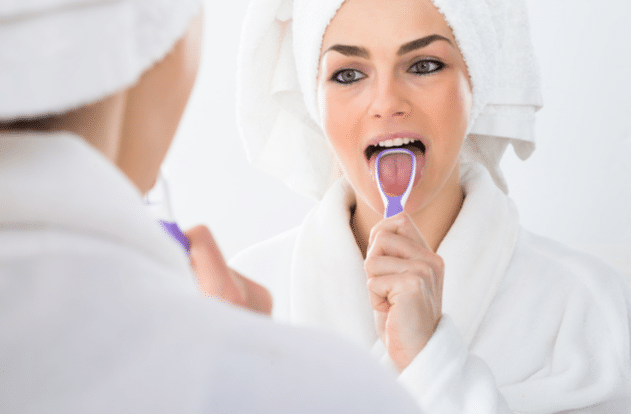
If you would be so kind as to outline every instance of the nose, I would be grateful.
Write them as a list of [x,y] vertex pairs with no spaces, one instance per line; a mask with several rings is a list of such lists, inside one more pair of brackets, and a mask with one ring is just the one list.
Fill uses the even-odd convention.
[[410,114],[412,107],[403,88],[394,77],[387,77],[376,80],[374,87],[375,87],[373,97],[369,109],[369,113],[372,118],[381,119],[387,119],[399,117],[405,118]]

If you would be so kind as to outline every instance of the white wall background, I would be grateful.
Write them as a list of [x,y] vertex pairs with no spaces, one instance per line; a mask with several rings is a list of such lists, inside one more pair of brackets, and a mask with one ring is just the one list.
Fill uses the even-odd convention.
[[[626,0],[608,0],[598,3],[587,0],[527,0],[531,18],[532,36],[541,68],[545,106],[537,115],[537,149],[529,160],[522,162],[509,149],[502,163],[509,184],[510,195],[517,203],[523,225],[528,229],[601,256],[630,277],[630,18],[630,2]],[[239,140],[234,114],[236,57],[242,20],[248,0],[223,1],[221,8],[207,0],[205,43],[199,77],[179,131],[165,163],[171,189],[174,214],[184,229],[201,222],[211,228],[225,255],[229,257],[249,245],[297,225],[315,202],[295,194],[275,179],[249,166]]]

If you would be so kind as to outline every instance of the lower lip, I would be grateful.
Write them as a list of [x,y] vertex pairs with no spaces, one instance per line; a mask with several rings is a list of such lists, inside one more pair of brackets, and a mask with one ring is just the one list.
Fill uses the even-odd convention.
[[[425,153],[421,152],[418,148],[413,148],[410,150],[414,153],[416,161],[416,166],[413,184],[413,188],[417,185],[422,175],[423,170],[425,163]],[[368,161],[369,166],[370,170],[370,174],[372,179],[377,185],[377,181],[375,167],[377,156],[380,152],[375,152]]]

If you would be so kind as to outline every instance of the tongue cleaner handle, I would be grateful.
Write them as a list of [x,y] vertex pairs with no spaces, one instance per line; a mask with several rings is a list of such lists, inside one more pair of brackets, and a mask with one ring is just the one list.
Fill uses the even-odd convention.
[[[381,151],[377,157],[375,166],[379,192],[382,198],[385,208],[384,217],[387,218],[391,217],[403,211],[405,204],[412,189],[416,168],[416,159],[412,151],[404,148],[394,148]],[[387,195],[382,186],[380,175],[380,170],[379,166],[382,157],[394,153],[401,153],[408,154],[411,158],[411,171],[407,187],[403,194],[396,196],[391,196]]]
[[188,239],[173,219],[173,215],[171,209],[170,196],[167,182],[161,170],[153,187],[145,196],[145,202],[161,226],[174,240],[178,242],[188,254],[190,251],[190,245]]
[[184,249],[188,254],[190,251],[190,245],[188,239],[179,227],[177,223],[165,220],[158,220],[159,223],[167,233],[171,235]]

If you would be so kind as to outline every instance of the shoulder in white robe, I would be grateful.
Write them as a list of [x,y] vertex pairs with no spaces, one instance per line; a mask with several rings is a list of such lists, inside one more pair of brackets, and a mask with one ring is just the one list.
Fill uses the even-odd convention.
[[[506,412],[537,413],[580,412],[602,413],[630,412],[630,308],[628,283],[608,265],[600,260],[529,232],[520,226],[515,205],[493,182],[484,167],[473,163],[462,170],[462,183],[466,196],[461,211],[437,251],[445,263],[442,319],[436,332],[423,350],[398,378],[430,413],[487,413]],[[362,256],[350,228],[350,209],[356,202],[347,183],[341,178],[298,227],[247,249],[233,258],[230,263],[236,270],[269,288],[274,298],[274,316],[280,320],[335,332],[369,348],[384,363],[393,367],[385,348],[377,336],[367,290]]]
[[183,248],[168,237],[149,215],[139,192],[119,170],[80,138],[67,134],[0,134],[0,413],[354,413],[418,412],[418,406],[393,377],[368,355],[357,348],[306,329],[290,328],[199,295]]

